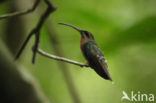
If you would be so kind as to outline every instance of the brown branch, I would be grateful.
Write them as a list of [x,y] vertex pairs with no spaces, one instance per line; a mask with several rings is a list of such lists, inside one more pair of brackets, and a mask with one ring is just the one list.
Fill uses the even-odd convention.
[[48,57],[48,58],[60,61],[66,62],[72,64],[77,65],[81,67],[89,67],[89,65],[85,63],[81,63],[76,61],[65,58],[53,55],[50,54],[43,51],[44,50],[38,49],[37,52],[43,56]]
[[18,59],[25,47],[28,42],[32,36],[33,35],[35,35],[36,40],[35,41],[34,45],[32,62],[34,65],[35,61],[36,55],[39,43],[40,36],[40,32],[41,28],[45,21],[48,17],[50,14],[51,13],[56,9],[49,1],[50,0],[44,0],[47,5],[48,6],[46,10],[41,17],[37,25],[28,35],[28,36],[20,49],[15,58],[16,59]]
[[0,19],[5,19],[10,17],[19,16],[33,12],[37,7],[41,0],[36,0],[32,7],[32,8],[29,9],[24,11],[18,12],[14,12],[9,14],[5,14],[0,16]]
[[[41,28],[45,21],[47,19],[51,12],[53,12],[56,8],[51,4],[49,0],[44,0],[44,1],[47,5],[48,6],[47,9],[41,17],[37,25],[28,35],[22,46],[16,56],[15,59],[18,59],[20,56],[25,47],[32,36],[35,35],[36,38],[33,49],[33,55],[32,62],[34,65],[35,61],[36,53],[38,52],[40,54],[49,58],[57,60],[66,62],[76,65],[83,67],[90,67],[86,64],[82,63],[68,59],[61,57],[55,56],[47,53],[39,49],[38,48],[40,37],[40,32]],[[36,1],[31,9],[26,10],[21,12],[16,12],[0,16],[0,19],[2,19],[10,17],[23,15],[31,12],[35,10],[38,5],[40,1],[41,0],[36,0]]]

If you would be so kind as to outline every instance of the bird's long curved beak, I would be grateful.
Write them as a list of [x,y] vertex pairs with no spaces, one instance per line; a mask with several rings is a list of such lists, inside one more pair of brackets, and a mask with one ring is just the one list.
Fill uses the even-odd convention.
[[57,23],[59,24],[69,26],[81,33],[83,30],[80,29],[72,25],[64,23]]

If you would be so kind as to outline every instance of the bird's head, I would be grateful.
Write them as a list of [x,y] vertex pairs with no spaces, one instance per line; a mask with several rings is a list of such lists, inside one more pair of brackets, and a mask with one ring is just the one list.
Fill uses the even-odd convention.
[[81,37],[82,39],[93,40],[94,40],[94,36],[89,32],[85,30],[82,30],[72,25],[63,23],[59,23],[59,24],[69,26],[78,31],[79,33],[80,31]]

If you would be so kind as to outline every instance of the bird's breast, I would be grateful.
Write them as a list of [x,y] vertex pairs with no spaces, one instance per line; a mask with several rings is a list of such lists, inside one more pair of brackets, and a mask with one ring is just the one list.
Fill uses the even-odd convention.
[[[80,45],[81,51],[84,45],[87,41],[86,39],[82,38],[81,37]],[[83,52],[83,51],[82,50],[82,52]]]

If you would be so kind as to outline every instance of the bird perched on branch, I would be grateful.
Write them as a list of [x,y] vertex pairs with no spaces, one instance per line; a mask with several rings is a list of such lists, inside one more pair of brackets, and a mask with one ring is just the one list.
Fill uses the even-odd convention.
[[112,82],[112,80],[108,71],[108,68],[106,60],[103,54],[100,49],[96,43],[94,39],[94,36],[89,32],[85,30],[82,30],[72,25],[67,24],[63,23],[58,23],[60,24],[72,27],[73,28],[79,32],[80,32],[81,36],[81,39],[80,44],[81,50],[83,54],[83,55],[88,62],[87,62],[89,66],[95,70],[95,72],[103,78],[107,80],[111,80]]

